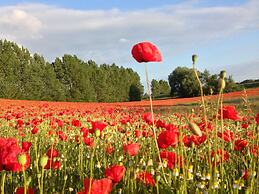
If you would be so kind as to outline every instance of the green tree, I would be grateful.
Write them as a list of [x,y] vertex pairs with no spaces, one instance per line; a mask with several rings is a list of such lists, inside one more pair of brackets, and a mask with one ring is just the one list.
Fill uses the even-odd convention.
[[171,86],[171,94],[172,96],[185,97],[189,97],[198,96],[199,94],[199,84],[192,69],[185,67],[177,67],[168,77],[170,88]]

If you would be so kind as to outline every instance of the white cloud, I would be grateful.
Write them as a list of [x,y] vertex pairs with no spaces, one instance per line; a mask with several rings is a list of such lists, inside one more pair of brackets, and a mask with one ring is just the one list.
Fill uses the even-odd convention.
[[158,44],[165,57],[171,58],[172,50],[174,55],[178,54],[187,49],[195,47],[222,38],[245,31],[254,30],[259,30],[259,0],[251,0],[245,4],[233,7],[200,7],[196,5],[197,1],[186,1],[181,4],[153,9],[129,11],[121,11],[117,9],[107,10],[75,10],[39,4],[23,4],[11,6],[0,7],[0,11],[1,15],[0,20],[0,38],[12,39],[28,48],[33,52],[38,52],[44,55],[48,60],[52,60],[56,57],[60,57],[65,53],[75,54],[84,59],[93,59],[100,63],[110,63],[114,62],[120,65],[133,63],[133,59],[130,56],[130,49],[133,44],[140,41],[148,40]]

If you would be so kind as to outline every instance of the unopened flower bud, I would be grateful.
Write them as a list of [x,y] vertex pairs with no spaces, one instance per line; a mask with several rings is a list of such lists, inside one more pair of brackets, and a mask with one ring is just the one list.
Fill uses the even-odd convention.
[[226,83],[225,85],[225,80],[221,78],[218,80],[218,88],[223,90],[224,88],[225,90]]
[[95,136],[98,137],[101,135],[101,131],[98,129],[96,129],[95,132]]
[[197,60],[198,56],[195,54],[193,55],[192,56],[192,62],[195,64]]
[[201,137],[202,135],[202,133],[200,129],[197,125],[198,124],[192,123],[194,122],[189,122],[189,126],[193,134]]
[[45,167],[48,161],[48,156],[45,155],[41,157],[40,161],[40,165],[43,169]]
[[21,166],[25,166],[25,165],[27,161],[27,158],[25,153],[21,153],[23,154],[19,154],[17,160],[18,158],[18,162]]
[[224,70],[220,72],[220,78],[222,78],[222,79],[226,78],[226,71]]

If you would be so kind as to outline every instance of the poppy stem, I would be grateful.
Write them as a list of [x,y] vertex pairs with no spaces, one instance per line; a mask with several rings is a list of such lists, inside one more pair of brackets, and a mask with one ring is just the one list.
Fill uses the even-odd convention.
[[[160,158],[160,153],[157,141],[157,137],[155,125],[154,119],[153,106],[152,98],[151,94],[151,90],[149,82],[148,73],[148,64],[147,62],[145,68],[146,78],[148,94],[150,102],[150,108],[152,120],[152,127],[154,135],[155,144],[157,151],[158,156],[160,164],[162,164],[162,161],[161,156]],[[166,179],[164,170],[163,165],[162,166],[162,171],[164,179],[167,185],[168,184],[169,186],[167,179]]]
[[2,176],[2,178],[1,182],[2,180],[1,189],[1,194],[4,194],[5,193],[4,189],[5,183],[6,173],[7,172],[3,171]]

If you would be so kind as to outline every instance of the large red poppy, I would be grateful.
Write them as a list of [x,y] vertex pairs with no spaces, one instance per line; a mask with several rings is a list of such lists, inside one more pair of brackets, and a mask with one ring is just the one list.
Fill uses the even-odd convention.
[[125,170],[124,166],[116,165],[113,166],[109,168],[106,168],[105,173],[106,177],[112,180],[114,184],[115,183],[116,184],[120,182],[123,177]]
[[[91,182],[91,188],[90,185],[90,179],[85,179],[84,182],[84,190],[77,193],[78,194],[109,194],[112,190],[112,180],[111,180],[107,178],[102,178],[104,179],[97,180],[93,179]],[[91,189],[89,193],[89,191],[90,187]]]
[[131,53],[135,60],[139,62],[139,63],[144,62],[158,62],[162,61],[162,57],[160,52],[157,47],[153,44],[149,42],[140,42],[133,46]]

